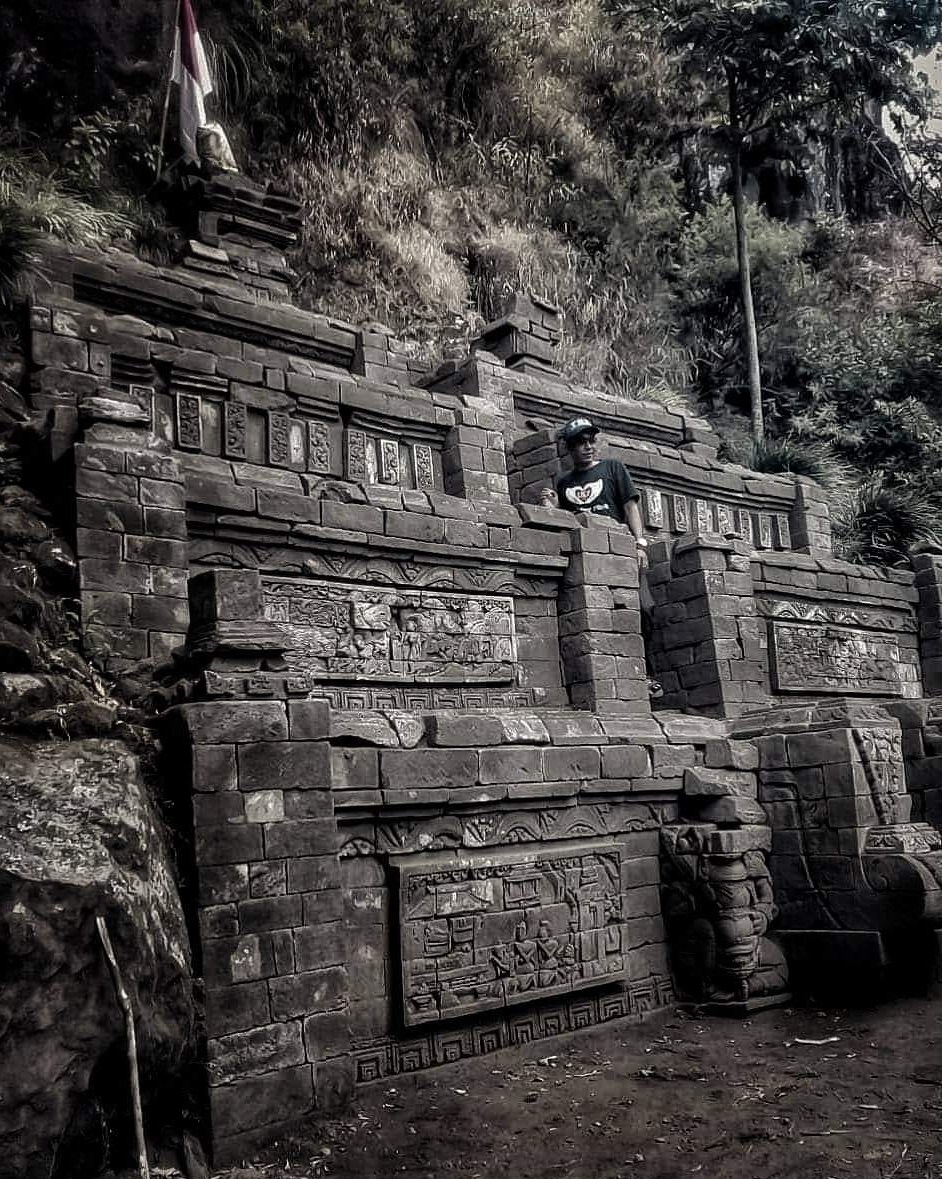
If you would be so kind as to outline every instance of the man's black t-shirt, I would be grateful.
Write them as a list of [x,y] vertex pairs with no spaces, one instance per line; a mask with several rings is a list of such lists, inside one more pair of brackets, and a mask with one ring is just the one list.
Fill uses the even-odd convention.
[[628,470],[620,460],[605,459],[599,461],[587,470],[570,472],[557,480],[556,488],[560,506],[575,512],[584,511],[610,517],[620,522],[625,520],[624,507],[630,501],[639,497]]

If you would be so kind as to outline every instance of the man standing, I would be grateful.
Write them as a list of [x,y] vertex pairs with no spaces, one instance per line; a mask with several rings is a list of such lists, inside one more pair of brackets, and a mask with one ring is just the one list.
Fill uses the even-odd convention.
[[575,418],[564,424],[557,435],[566,444],[574,469],[558,478],[555,489],[546,488],[541,492],[540,501],[544,506],[562,507],[573,512],[583,511],[612,518],[627,525],[637,542],[639,565],[643,568],[647,563],[646,551],[647,545],[639,505],[639,494],[625,465],[619,460],[598,458],[596,440],[599,430],[587,418]]

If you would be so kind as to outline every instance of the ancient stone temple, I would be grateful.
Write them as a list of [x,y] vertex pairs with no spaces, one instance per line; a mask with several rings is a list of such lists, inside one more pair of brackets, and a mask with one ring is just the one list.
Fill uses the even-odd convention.
[[[809,479],[765,476],[717,460],[718,438],[702,420],[571,385],[554,368],[560,311],[522,296],[477,339],[467,359],[427,371],[380,326],[354,327],[292,307],[285,252],[298,234],[298,206],[284,196],[229,175],[188,190],[192,240],[178,265],[155,268],[122,254],[58,253],[30,311],[33,404],[48,415],[50,456],[73,489],[83,628],[114,674],[146,657],[162,665],[154,696],[185,857],[183,884],[206,1001],[205,1075],[215,1158],[223,1162],[309,1113],[347,1101],[357,1085],[650,1010],[681,997],[712,1010],[747,1012],[817,986],[816,962],[884,981],[902,960],[929,973],[942,909],[941,717],[931,697],[942,690],[942,560],[920,556],[913,571],[883,571],[834,559],[824,493]],[[641,490],[654,602],[647,652],[642,634],[636,544],[625,526],[535,505],[561,467],[556,428],[578,412],[600,425],[610,454],[627,462]],[[664,687],[652,710],[647,666]]]

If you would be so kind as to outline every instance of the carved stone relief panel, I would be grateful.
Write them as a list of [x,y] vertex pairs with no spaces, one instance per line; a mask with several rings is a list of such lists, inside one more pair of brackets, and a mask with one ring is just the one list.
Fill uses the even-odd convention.
[[690,529],[690,516],[688,500],[686,496],[682,495],[671,495],[673,522],[673,530],[680,533],[687,533]]
[[653,488],[645,488],[642,493],[644,521],[647,526],[657,529],[662,528],[664,521],[663,502],[661,492]]
[[899,646],[890,636],[843,626],[776,620],[769,622],[769,645],[773,690],[780,692],[898,695],[902,690],[899,673]]
[[380,444],[379,479],[381,483],[399,486],[401,482],[401,470],[399,446],[395,440],[381,439]]
[[230,401],[225,403],[224,412],[224,453],[227,458],[245,459],[247,454],[247,424],[248,410],[244,403]]
[[202,431],[201,400],[198,396],[180,393],[176,397],[176,424],[177,444],[181,449],[198,450],[202,449]]
[[626,971],[626,929],[621,896],[621,851],[617,843],[601,841],[577,841],[569,845],[542,845],[525,852],[520,848],[490,852],[442,853],[393,861],[398,872],[403,1022],[412,1026],[569,993],[623,979]]
[[358,482],[368,482],[367,457],[367,439],[364,431],[348,429],[345,434],[346,449],[345,472],[348,479]]
[[331,469],[331,446],[330,429],[326,423],[311,420],[308,424],[308,451],[307,468],[310,472],[329,474]]
[[877,818],[880,826],[888,826],[908,819],[910,815],[902,813],[900,803],[906,793],[903,768],[904,762],[901,730],[888,728],[854,728],[853,733],[854,739],[866,777]]
[[268,412],[268,462],[273,465],[284,467],[291,465],[291,453],[290,434],[291,420],[288,414],[278,412]]
[[416,488],[420,490],[432,490],[435,486],[433,456],[431,446],[416,443],[413,447],[413,458],[415,481]]
[[264,578],[265,617],[283,627],[290,645],[286,657],[289,669],[319,679],[381,681],[391,683],[512,683],[516,664],[515,624],[511,597],[455,594],[433,590],[410,590],[340,582]]

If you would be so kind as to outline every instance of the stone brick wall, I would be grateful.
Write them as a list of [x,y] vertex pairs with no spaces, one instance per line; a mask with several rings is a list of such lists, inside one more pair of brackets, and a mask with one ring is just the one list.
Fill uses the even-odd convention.
[[74,447],[76,544],[84,641],[111,673],[118,675],[140,660],[164,663],[173,648],[182,644],[188,625],[187,600],[187,554],[182,465],[168,445],[152,435],[133,401],[87,396],[80,402],[84,418],[92,418],[82,441]]
[[271,1136],[317,1108],[331,1108],[347,1098],[354,1080],[349,1055],[347,950],[344,935],[344,912],[331,781],[328,705],[318,701],[223,701],[191,704],[170,710],[163,718],[164,740],[189,754],[184,763],[192,796],[202,978],[205,985],[208,1083],[215,1161],[237,1160],[255,1142]]
[[911,698],[920,695],[920,653],[915,610],[917,596],[912,573],[852,565],[824,555],[755,552],[747,542],[711,535],[689,535],[670,546],[651,546],[648,580],[654,602],[650,655],[656,675],[664,688],[663,707],[689,708],[729,717],[778,697],[808,697],[845,694]]
[[669,554],[662,545],[651,547],[648,580],[653,600],[650,655],[655,675],[664,690],[663,707],[687,708],[710,715],[729,716],[765,703],[769,692],[764,629],[756,611],[750,567],[750,547],[745,542],[713,536],[688,535],[677,542]]

